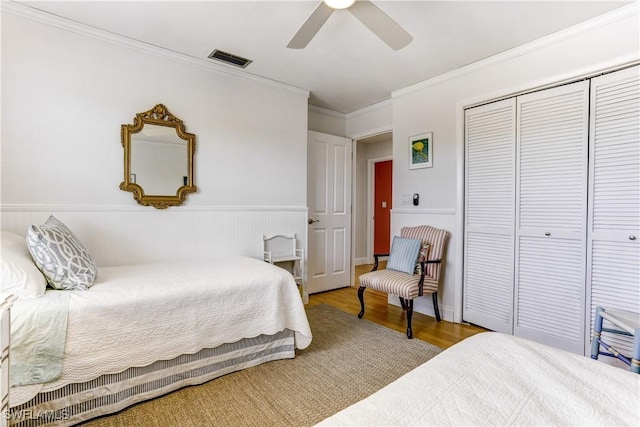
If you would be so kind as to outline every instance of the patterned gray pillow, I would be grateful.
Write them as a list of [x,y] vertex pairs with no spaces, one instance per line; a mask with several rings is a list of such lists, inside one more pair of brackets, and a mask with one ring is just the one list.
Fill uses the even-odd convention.
[[48,282],[53,288],[61,290],[85,290],[92,286],[97,275],[97,267],[91,255],[77,237],[70,231],[68,227],[52,215],[44,224],[39,226],[32,225],[28,228],[26,237],[27,245],[36,266],[42,271]]

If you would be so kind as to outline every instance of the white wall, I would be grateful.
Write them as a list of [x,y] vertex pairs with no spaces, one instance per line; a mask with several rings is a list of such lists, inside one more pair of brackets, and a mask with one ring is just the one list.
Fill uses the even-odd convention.
[[[204,251],[237,253],[250,246],[253,254],[261,244],[261,233],[296,232],[305,246],[306,224],[307,91],[228,71],[223,67],[126,40],[62,20],[32,13],[3,2],[2,25],[2,157],[1,184],[2,226],[24,234],[24,218],[46,218],[48,213],[57,212],[75,225],[86,240],[107,243],[93,251],[99,253],[99,265],[149,260],[149,252],[159,259],[200,255]],[[120,140],[120,125],[133,122],[135,114],[149,109],[161,102],[175,115],[185,122],[187,132],[196,134],[195,182],[200,191],[189,195],[186,205],[161,211],[137,205],[130,194],[117,188],[123,179],[123,150]],[[246,227],[254,223],[263,225],[252,236],[238,235],[252,240],[251,244],[233,242],[233,232],[219,233],[230,217],[229,227]],[[261,219],[265,212],[276,215],[270,224]],[[175,234],[176,240],[170,249],[168,236]],[[279,221],[278,214],[287,218],[286,222]],[[194,213],[203,218],[193,222]],[[162,241],[163,248],[154,247]]]
[[[394,206],[398,208],[392,212],[392,230],[395,235],[403,225],[429,224],[445,228],[452,233],[447,253],[446,271],[440,294],[443,317],[448,320],[460,320],[462,305],[462,211],[463,153],[462,112],[464,106],[547,84],[558,82],[640,59],[638,7],[637,3],[606,16],[541,40],[394,93],[393,97],[394,165]],[[433,168],[408,170],[408,137],[425,132],[433,132]],[[420,207],[401,206],[402,194],[420,193]],[[430,298],[422,297],[415,305],[416,311],[433,314]]]

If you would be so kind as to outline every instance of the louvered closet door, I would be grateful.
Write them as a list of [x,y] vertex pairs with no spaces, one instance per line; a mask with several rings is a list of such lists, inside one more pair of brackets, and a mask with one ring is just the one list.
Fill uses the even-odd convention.
[[515,98],[465,110],[466,174],[465,234],[464,263],[464,293],[463,316],[464,321],[483,326],[492,330],[511,334],[513,314],[514,223],[515,171]]
[[517,102],[518,109],[517,152],[518,157],[516,226],[516,274],[514,334],[557,347],[582,354],[584,350],[586,236],[587,206],[589,83],[585,81],[518,97]]
[[[590,287],[590,308],[585,334],[589,337],[593,322],[594,311],[597,306],[640,313],[640,130],[640,67],[635,67],[592,79],[591,89],[590,198],[588,245],[588,283]],[[604,333],[605,341],[631,354],[631,340],[622,336]],[[587,340],[587,352],[591,340]],[[605,327],[610,326],[605,320]]]

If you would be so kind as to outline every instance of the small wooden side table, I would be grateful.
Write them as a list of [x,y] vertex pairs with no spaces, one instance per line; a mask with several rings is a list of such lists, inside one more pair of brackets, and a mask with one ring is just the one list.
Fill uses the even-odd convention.
[[[608,310],[601,307],[597,307],[592,338],[591,358],[597,360],[599,355],[603,355],[617,358],[629,366],[631,371],[640,374],[640,314],[617,310]],[[626,356],[611,345],[603,341],[601,336],[602,332],[606,332],[633,337],[633,347],[631,356]],[[603,328],[603,320],[607,320],[616,327],[615,329],[609,328]],[[606,351],[601,351],[599,347],[603,347]]]

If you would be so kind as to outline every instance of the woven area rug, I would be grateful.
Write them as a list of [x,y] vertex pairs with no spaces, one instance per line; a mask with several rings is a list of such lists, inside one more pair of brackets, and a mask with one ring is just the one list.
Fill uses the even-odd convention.
[[405,335],[327,305],[317,305],[306,308],[314,340],[307,349],[296,351],[296,358],[270,362],[216,379],[202,385],[188,387],[150,401],[135,405],[116,414],[82,424],[90,427],[117,426],[297,426],[312,425],[366,397],[439,353],[441,349],[417,339],[409,340]]

